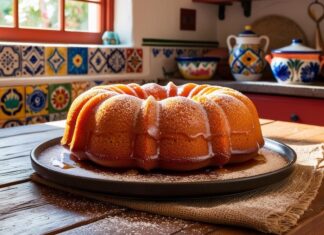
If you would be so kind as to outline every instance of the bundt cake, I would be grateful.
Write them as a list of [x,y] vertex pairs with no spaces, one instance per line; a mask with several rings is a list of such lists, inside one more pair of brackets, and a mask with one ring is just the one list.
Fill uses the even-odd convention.
[[251,100],[239,92],[229,88],[207,85],[199,85],[191,83],[178,87],[171,82],[165,87],[153,83],[142,85],[134,84],[125,85],[120,84],[95,87],[80,95],[72,104],[68,114],[65,132],[60,144],[68,147],[78,159],[88,159],[100,165],[116,168],[139,168],[150,170],[155,168],[184,171],[197,169],[208,166],[220,166],[230,163],[242,162],[252,158],[257,155],[258,151],[264,144],[257,112],[255,107]]

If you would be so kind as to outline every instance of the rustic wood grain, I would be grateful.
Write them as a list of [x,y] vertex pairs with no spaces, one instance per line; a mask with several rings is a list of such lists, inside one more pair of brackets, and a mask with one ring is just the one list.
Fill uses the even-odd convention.
[[260,124],[263,125],[269,124],[275,122],[275,121],[268,119],[260,119]]
[[70,227],[74,224],[83,224],[90,220],[100,219],[109,215],[113,215],[123,210],[115,206],[92,201],[87,199],[79,198],[68,194],[55,191],[46,187],[40,186],[30,182],[27,182],[3,188],[0,189],[0,234],[39,234],[46,233],[66,227]]
[[41,132],[29,133],[25,134],[12,136],[6,137],[0,139],[0,149],[3,148],[14,146],[22,144],[26,144],[39,143],[49,139],[54,138],[60,136],[62,136],[64,131],[63,129],[57,129],[48,131]]
[[220,228],[221,227],[217,225],[207,224],[196,222],[182,229],[182,230],[172,234],[173,235],[199,235],[208,234]]
[[302,124],[298,124],[286,122],[277,121],[263,126],[262,127],[263,134],[267,137],[272,138],[288,144],[297,144],[301,145],[318,144],[324,142],[324,127],[310,125]]
[[[29,175],[33,172],[30,161],[30,151],[40,143],[46,140],[60,136],[63,134],[63,129],[56,127],[54,129],[44,130],[40,124],[36,126],[31,126],[29,131],[23,129],[25,133],[17,134],[17,129],[19,130],[19,128],[13,128],[13,132],[17,135],[11,135],[6,129],[6,135],[1,135],[7,137],[1,137],[0,140],[0,188],[6,186],[10,185],[14,183],[23,182],[27,181],[29,179]],[[39,128],[43,131],[38,132]]]
[[0,188],[14,183],[28,181],[30,174],[35,171],[33,171],[29,157],[29,153],[28,155],[24,155],[18,158],[7,159],[5,160],[0,160]]
[[45,124],[29,125],[12,128],[9,128],[1,129],[0,134],[0,138],[4,138],[14,136],[24,135],[24,134],[44,132],[54,130],[61,128],[62,128],[63,130],[65,121],[59,121],[55,122],[51,122],[50,124],[46,123]]
[[91,234],[95,235],[98,234],[112,234],[116,235],[129,234],[148,235],[152,234],[156,235],[171,234],[175,234],[185,228],[191,225],[193,222],[188,222],[183,220],[149,214],[144,212],[130,211],[125,211],[125,212],[97,221],[93,223],[70,230],[63,233],[61,233],[66,235]]

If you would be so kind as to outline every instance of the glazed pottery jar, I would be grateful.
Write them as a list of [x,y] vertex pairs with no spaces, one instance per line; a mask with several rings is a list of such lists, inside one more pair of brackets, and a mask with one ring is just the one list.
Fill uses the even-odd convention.
[[320,51],[307,47],[303,45],[301,39],[294,39],[291,45],[283,48],[277,49],[272,51],[271,55],[267,55],[266,58],[270,65],[274,76],[278,82],[283,83],[309,83],[314,81],[318,75],[324,63],[324,57],[322,56]]
[[[227,43],[230,55],[229,62],[230,67],[232,74],[236,80],[241,81],[254,81],[260,79],[264,70],[266,63],[264,59],[265,52],[267,51],[269,44],[269,38],[264,35],[259,37],[252,31],[251,26],[246,26],[244,32],[240,33],[238,37],[231,34],[227,39]],[[231,43],[232,39],[235,39],[236,44],[233,48]],[[263,47],[261,45],[261,40],[265,40],[265,43]]]

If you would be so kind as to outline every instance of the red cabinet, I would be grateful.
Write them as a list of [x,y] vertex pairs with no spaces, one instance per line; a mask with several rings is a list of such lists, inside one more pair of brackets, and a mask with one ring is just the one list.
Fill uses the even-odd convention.
[[260,117],[263,118],[277,120],[295,122],[324,126],[324,99],[309,98],[297,97],[270,95],[250,93],[245,93],[254,103],[256,106]]

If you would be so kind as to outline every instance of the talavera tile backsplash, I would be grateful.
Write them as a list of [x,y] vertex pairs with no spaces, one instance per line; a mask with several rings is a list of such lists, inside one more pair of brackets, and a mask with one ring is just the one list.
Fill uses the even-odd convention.
[[142,73],[143,53],[142,48],[110,48],[100,47],[96,48],[78,47],[54,47],[32,46],[16,46],[0,45],[0,77],[14,77],[47,76],[79,75],[100,74],[133,73]]

